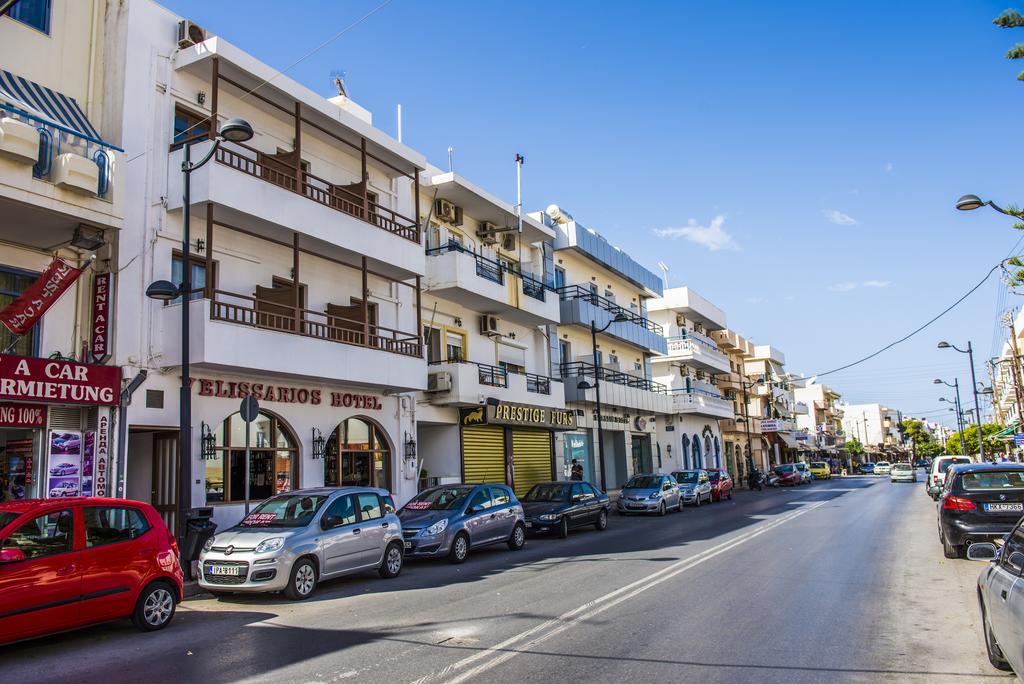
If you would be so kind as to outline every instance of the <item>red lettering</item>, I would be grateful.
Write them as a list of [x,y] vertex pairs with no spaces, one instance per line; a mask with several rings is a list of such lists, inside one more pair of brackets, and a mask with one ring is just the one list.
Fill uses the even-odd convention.
[[331,392],[331,407],[337,407],[341,406],[341,394],[336,392]]
[[320,405],[321,401],[321,390],[313,390],[311,393],[311,403],[314,405]]
[[246,382],[240,382],[238,385],[238,390],[240,398],[246,398],[250,393],[250,384]]
[[201,379],[200,381],[199,394],[203,396],[213,396],[213,381],[206,379]]
[[257,399],[263,399],[264,395],[263,394],[264,387],[262,383],[257,383],[252,385],[252,395]]
[[342,396],[342,407],[351,407],[353,403],[353,395],[349,393],[344,393]]
[[229,394],[230,398],[239,398],[237,391],[237,386],[235,382],[229,382]]
[[308,403],[309,399],[309,391],[305,389],[299,389],[297,393],[297,402],[304,404]]

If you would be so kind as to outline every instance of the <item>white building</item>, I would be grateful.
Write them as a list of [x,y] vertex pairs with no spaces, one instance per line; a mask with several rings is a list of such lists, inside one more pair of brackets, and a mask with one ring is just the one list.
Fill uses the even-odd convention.
[[751,405],[750,412],[760,418],[760,428],[766,444],[766,454],[770,465],[801,460],[802,455],[810,451],[809,435],[799,430],[795,420],[797,416],[807,413],[809,409],[805,403],[796,400],[791,379],[785,369],[785,356],[782,351],[770,345],[755,345],[753,356],[744,362],[744,373],[756,381],[750,392]]
[[899,429],[899,412],[884,405],[876,403],[842,405],[843,417],[842,416],[843,428],[848,438],[852,437],[861,442],[867,453],[867,460],[872,461],[879,460],[887,448],[902,447]]
[[840,458],[840,451],[845,442],[845,437],[842,426],[843,409],[838,406],[842,396],[829,386],[816,382],[812,379],[794,380],[794,397],[796,402],[807,407],[807,412],[797,412],[796,420],[798,431],[807,435],[807,442],[820,456],[835,459]]

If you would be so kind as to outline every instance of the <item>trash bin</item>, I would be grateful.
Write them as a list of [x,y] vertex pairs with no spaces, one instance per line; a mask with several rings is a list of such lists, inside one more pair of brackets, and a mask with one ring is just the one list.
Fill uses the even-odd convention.
[[200,552],[207,540],[213,536],[218,526],[212,519],[213,513],[213,507],[192,508],[186,518],[186,534],[183,552],[185,558],[188,562],[189,574],[188,580],[196,577],[196,568]]

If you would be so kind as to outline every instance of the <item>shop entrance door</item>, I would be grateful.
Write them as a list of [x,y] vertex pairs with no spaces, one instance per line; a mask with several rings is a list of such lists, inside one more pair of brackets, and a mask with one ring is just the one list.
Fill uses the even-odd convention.
[[653,466],[649,435],[637,436],[633,435],[632,438],[632,451],[633,473],[653,473]]
[[179,441],[177,433],[161,433],[153,436],[151,503],[160,514],[171,533],[177,531],[178,507],[178,485]]

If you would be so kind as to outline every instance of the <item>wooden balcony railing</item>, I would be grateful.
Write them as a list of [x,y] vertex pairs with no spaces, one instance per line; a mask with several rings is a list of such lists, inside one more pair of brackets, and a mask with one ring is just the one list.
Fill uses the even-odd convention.
[[284,306],[279,302],[260,300],[253,296],[234,293],[215,289],[210,304],[210,320],[224,321],[272,331],[283,332],[384,351],[411,357],[422,357],[422,344],[418,333],[407,333],[373,323],[366,324],[361,321],[303,308],[296,309]]
[[306,171],[277,156],[272,159],[245,145],[234,143],[241,151],[220,146],[216,152],[216,160],[220,163],[281,188],[288,190],[418,244],[420,240],[418,223],[412,219],[379,204],[366,191],[364,182],[347,186],[333,184]]

